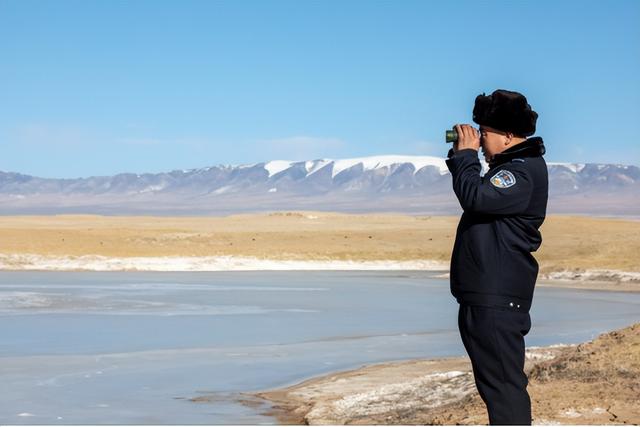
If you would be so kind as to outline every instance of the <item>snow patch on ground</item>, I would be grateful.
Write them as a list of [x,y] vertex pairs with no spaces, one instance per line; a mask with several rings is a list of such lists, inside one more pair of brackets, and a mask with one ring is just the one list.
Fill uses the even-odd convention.
[[367,261],[315,260],[311,261],[303,260],[288,260],[262,259],[251,257],[219,256],[199,257],[108,257],[97,255],[71,256],[45,256],[33,254],[0,254],[0,270],[19,270],[86,271],[239,271],[274,270],[425,270],[429,271],[446,269],[449,265],[440,262],[427,260],[403,261]]
[[584,281],[605,281],[628,282],[640,282],[640,272],[632,272],[616,270],[596,269],[589,269],[591,270],[579,271],[572,271],[568,270],[548,273],[541,276],[542,279],[557,280]]
[[410,381],[384,385],[368,391],[347,396],[333,403],[333,409],[338,417],[355,417],[363,415],[383,414],[389,412],[418,407],[425,408],[435,407],[459,400],[475,390],[472,372],[451,371],[426,375]]

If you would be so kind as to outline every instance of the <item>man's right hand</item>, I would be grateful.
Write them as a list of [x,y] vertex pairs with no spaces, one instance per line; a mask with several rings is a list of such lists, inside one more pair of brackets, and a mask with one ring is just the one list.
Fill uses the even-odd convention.
[[458,140],[453,145],[453,149],[454,153],[464,149],[473,149],[478,151],[480,147],[480,135],[478,131],[470,125],[466,124],[456,125],[455,124],[455,128],[458,135]]

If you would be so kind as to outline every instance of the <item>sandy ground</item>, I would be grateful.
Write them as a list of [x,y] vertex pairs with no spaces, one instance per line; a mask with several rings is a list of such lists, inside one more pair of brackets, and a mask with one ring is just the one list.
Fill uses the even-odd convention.
[[[476,390],[468,357],[394,362],[365,366],[359,369],[331,374],[311,379],[289,387],[246,394],[243,402],[250,405],[253,399],[267,399],[274,406],[267,413],[276,416],[281,424],[334,424],[405,425],[428,424],[433,425],[488,424],[485,406]],[[604,334],[589,342],[578,345],[528,348],[525,369],[529,378],[528,390],[532,401],[533,424],[640,424],[640,323],[620,330]]]
[[[135,269],[136,265],[148,270],[163,269],[157,265],[172,266],[173,270],[208,269],[224,269],[230,264],[247,266],[261,262],[264,269],[272,269],[274,262],[288,262],[319,263],[316,268],[340,268],[337,263],[355,264],[365,262],[374,263],[361,267],[366,269],[389,268],[395,263],[407,263],[401,268],[426,269],[447,269],[459,217],[380,214],[355,215],[321,212],[279,212],[275,213],[234,215],[226,217],[134,217],[79,215],[41,216],[0,216],[0,269],[96,269],[119,270]],[[610,287],[618,283],[618,290],[633,290],[640,281],[640,262],[636,259],[640,249],[640,221],[572,216],[549,216],[542,228],[543,245],[536,255],[541,267],[540,277],[557,286],[589,282],[591,287],[600,288],[599,281]],[[190,262],[200,265],[195,267],[184,266]]]

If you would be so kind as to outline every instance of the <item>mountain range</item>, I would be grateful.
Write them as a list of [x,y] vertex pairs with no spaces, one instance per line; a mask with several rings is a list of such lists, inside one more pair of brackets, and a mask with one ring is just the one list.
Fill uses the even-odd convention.
[[[443,157],[386,155],[346,159],[320,159],[304,161],[286,161],[280,160],[244,165],[220,165],[195,169],[143,174],[128,173],[72,179],[43,178],[11,172],[0,172],[0,214],[54,214],[77,213],[118,215],[225,215],[234,213],[289,210],[312,210],[350,212],[395,212],[413,214],[459,214],[461,210],[451,188],[451,178]],[[548,213],[561,213],[630,216],[640,216],[640,168],[632,165],[581,163],[548,163],[550,195]]]

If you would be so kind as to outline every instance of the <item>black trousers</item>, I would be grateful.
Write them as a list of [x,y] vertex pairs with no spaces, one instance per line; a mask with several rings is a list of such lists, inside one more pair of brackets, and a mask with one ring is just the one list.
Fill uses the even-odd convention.
[[515,311],[503,308],[464,304],[459,306],[458,321],[459,331],[466,350],[471,360],[475,382],[479,393],[487,407],[490,425],[531,425],[531,402],[527,390],[528,378],[524,372],[525,350],[524,337],[532,327],[529,312]]

